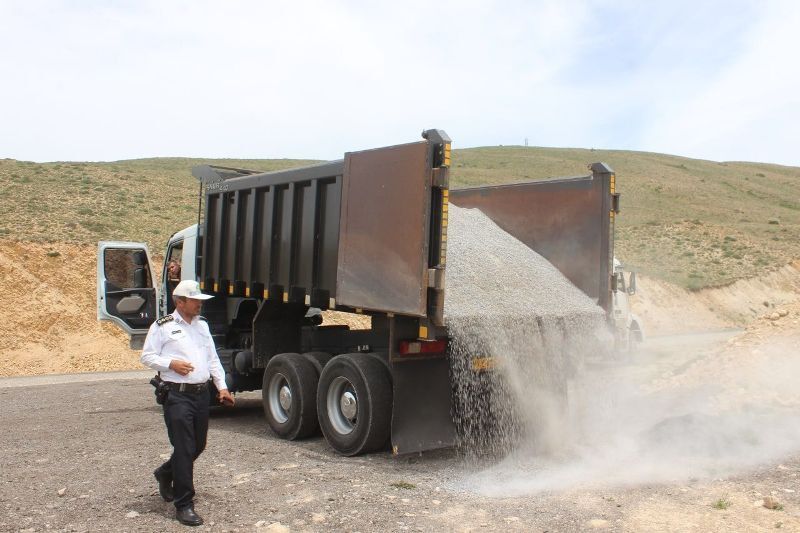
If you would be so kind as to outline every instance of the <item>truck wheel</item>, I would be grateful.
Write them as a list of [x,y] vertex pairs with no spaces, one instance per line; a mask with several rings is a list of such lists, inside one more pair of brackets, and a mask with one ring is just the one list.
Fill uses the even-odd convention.
[[317,376],[321,375],[322,371],[328,362],[332,359],[332,355],[326,352],[314,351],[316,352],[306,352],[300,355],[310,361],[317,371]]
[[297,354],[278,354],[270,359],[263,375],[262,400],[265,416],[270,427],[280,437],[290,440],[301,439],[314,433],[318,429],[316,395],[317,374],[314,366],[306,359]]
[[392,396],[391,382],[385,366],[378,360],[366,354],[343,354],[333,358],[324,368],[319,381],[317,396],[317,407],[321,429],[328,443],[341,455],[351,456],[376,450],[384,446],[389,438],[391,418]]

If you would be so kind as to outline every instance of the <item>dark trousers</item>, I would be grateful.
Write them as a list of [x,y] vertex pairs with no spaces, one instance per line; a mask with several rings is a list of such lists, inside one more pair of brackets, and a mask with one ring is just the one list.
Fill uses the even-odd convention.
[[209,410],[209,393],[207,389],[203,392],[197,393],[170,391],[164,406],[164,417],[170,442],[174,448],[170,459],[156,470],[156,475],[173,479],[174,503],[176,508],[180,509],[192,506],[195,493],[193,482],[193,463],[205,448],[207,439]]

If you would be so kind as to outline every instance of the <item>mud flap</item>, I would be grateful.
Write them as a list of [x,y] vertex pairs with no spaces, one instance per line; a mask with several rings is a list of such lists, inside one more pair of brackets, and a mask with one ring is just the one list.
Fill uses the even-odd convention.
[[452,410],[451,405],[452,398],[449,374],[449,364],[446,358],[424,359],[426,360],[394,362],[392,370],[394,391],[391,435],[392,451],[396,455],[450,447],[455,445],[455,428],[451,414]]

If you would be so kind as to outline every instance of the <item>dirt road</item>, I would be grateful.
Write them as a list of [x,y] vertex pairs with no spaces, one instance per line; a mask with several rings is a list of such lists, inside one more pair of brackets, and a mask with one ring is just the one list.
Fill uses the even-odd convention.
[[[278,440],[267,431],[258,394],[239,395],[237,408],[213,412],[208,447],[196,465],[197,508],[207,521],[202,531],[471,531],[476,530],[547,531],[713,531],[800,530],[800,455],[792,454],[725,479],[700,478],[614,488],[599,481],[579,482],[554,490],[524,491],[515,495],[488,496],[477,472],[482,465],[468,463],[451,451],[399,458],[386,453],[353,458],[336,457],[320,437],[295,443]],[[169,451],[159,407],[154,403],[146,372],[58,377],[9,378],[0,381],[0,428],[0,531],[138,531],[183,530],[174,520],[172,507],[159,499],[151,472]],[[774,497],[782,507],[771,511],[762,505],[764,496]]]

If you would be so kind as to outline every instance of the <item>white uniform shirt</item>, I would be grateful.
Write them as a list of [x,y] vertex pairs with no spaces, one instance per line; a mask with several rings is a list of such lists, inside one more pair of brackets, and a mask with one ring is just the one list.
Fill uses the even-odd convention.
[[[224,370],[221,364],[207,323],[198,317],[194,318],[191,323],[186,322],[177,310],[171,314],[173,320],[166,321],[159,325],[158,321],[151,324],[144,344],[140,361],[146,366],[160,372],[163,380],[171,382],[196,384],[205,383],[212,377],[217,390],[227,389]],[[179,374],[168,367],[173,358],[190,362],[195,370],[184,376]]]

